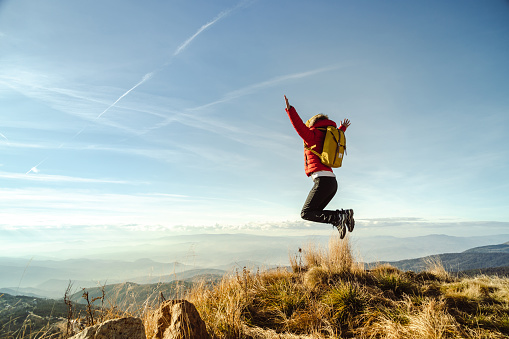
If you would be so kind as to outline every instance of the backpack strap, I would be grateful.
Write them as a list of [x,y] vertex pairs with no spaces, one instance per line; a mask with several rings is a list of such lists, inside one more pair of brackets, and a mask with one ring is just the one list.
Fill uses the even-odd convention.
[[[304,147],[305,149],[310,151],[319,157],[321,157],[321,154],[314,150],[312,149],[315,148],[317,146],[316,144],[310,147],[306,146],[306,144],[304,141]],[[325,127],[319,127],[314,129],[316,129],[327,132],[327,126]]]
[[304,146],[305,149],[310,151],[319,157],[322,155],[320,154],[314,150],[312,149],[316,147],[316,144],[310,147],[307,147],[305,143]]

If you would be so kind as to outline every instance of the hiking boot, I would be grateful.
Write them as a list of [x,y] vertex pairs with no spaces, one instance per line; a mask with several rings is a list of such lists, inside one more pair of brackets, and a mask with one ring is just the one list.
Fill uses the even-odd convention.
[[340,239],[344,239],[344,238],[346,235],[347,231],[345,226],[344,224],[339,227],[341,228],[338,228],[339,233],[340,237]]
[[346,228],[345,223],[346,219],[345,215],[338,210],[337,211],[337,216],[336,220],[332,223],[338,230],[339,231],[340,239],[342,239],[345,237],[346,233]]
[[349,232],[352,232],[354,228],[355,224],[355,221],[353,217],[354,213],[352,209],[348,209],[346,210],[342,210],[344,218],[345,218],[345,224],[348,229]]

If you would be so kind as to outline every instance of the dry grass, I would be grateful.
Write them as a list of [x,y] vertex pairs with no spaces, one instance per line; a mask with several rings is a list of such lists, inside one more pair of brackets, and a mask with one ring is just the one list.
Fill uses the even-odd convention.
[[[326,249],[310,244],[291,258],[291,270],[284,268],[253,273],[247,269],[227,275],[217,284],[198,284],[186,294],[185,298],[194,304],[207,326],[207,330],[213,338],[357,338],[361,339],[388,338],[400,339],[505,338],[509,337],[509,279],[483,276],[461,279],[452,277],[435,257],[427,263],[427,270],[421,273],[405,272],[389,265],[381,265],[368,269],[358,263],[352,254],[348,238],[332,237]],[[137,315],[143,318],[148,339],[153,331],[152,316],[153,308],[147,304],[138,310],[129,309],[119,313],[118,307],[110,306],[110,311],[104,314],[105,318],[129,315]]]
[[452,338],[465,338],[465,334],[461,327],[454,318],[447,311],[444,300],[428,299],[424,300],[420,305],[416,305],[408,298],[398,303],[394,308],[380,311],[369,325],[358,329],[358,333],[361,338],[383,338],[406,339],[416,338],[429,339]]
[[452,278],[444,267],[439,256],[433,256],[425,259],[426,268],[426,272],[433,274],[442,280],[446,281]]
[[509,336],[509,279],[482,277],[471,279],[453,279],[436,257],[429,260],[426,271],[421,273],[405,272],[389,265],[380,265],[368,270],[358,263],[352,255],[348,238],[341,240],[337,237],[331,237],[328,248],[321,248],[311,244],[299,251],[297,255],[290,258],[292,271],[280,269],[253,274],[248,271],[224,278],[221,284],[206,291],[197,288],[187,298],[197,306],[214,338],[421,338],[425,339],[452,338],[501,338]]

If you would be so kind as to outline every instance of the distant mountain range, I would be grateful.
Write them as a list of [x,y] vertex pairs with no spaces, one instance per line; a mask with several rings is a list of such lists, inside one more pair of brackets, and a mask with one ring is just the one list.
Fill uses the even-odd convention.
[[509,253],[509,242],[508,242],[498,245],[491,245],[478,247],[467,250],[463,253]]
[[419,272],[427,269],[428,263],[433,262],[440,262],[447,271],[454,272],[479,273],[490,274],[497,273],[503,275],[509,266],[509,242],[501,244],[476,247],[460,253],[446,253],[420,258],[396,261],[388,263],[402,270],[409,270]]
[[[125,281],[126,278],[143,277],[147,280],[164,276],[171,281],[179,278],[178,274],[194,268],[178,263],[161,263],[146,259],[141,259],[133,262],[110,260],[77,259],[61,260],[33,260],[6,258],[0,258],[0,292],[2,286],[15,291],[19,294],[54,298],[64,296],[62,295],[71,280],[76,287],[88,287],[99,286],[107,282],[115,283]],[[175,279],[171,279],[171,275],[175,275]]]
[[[241,270],[245,267],[252,271],[277,266],[289,266],[289,255],[294,255],[300,247],[305,249],[309,242],[317,246],[327,247],[330,236],[302,237],[254,236],[243,234],[229,234],[225,235],[213,235],[179,236],[171,240],[174,247],[168,245],[169,239],[164,239],[152,246],[145,246],[146,254],[150,259],[127,260],[99,259],[86,258],[62,260],[42,260],[18,258],[0,258],[0,293],[4,293],[61,299],[70,281],[76,290],[126,282],[141,284],[169,283],[178,280],[188,280],[198,276],[215,277]],[[430,235],[421,237],[401,238],[391,237],[351,238],[352,251],[359,261],[370,262],[388,262],[395,266],[405,270],[421,271],[426,268],[426,261],[432,256],[438,258],[446,269],[452,271],[480,270],[495,267],[509,266],[509,235],[503,235],[479,237],[454,237],[442,235]],[[210,258],[209,265],[185,264],[178,262],[161,262],[153,259],[164,253],[166,258],[172,258],[171,249],[178,251],[187,251],[190,245],[193,249],[193,256]],[[231,264],[221,265],[216,264],[220,261]]]
[[[354,250],[354,254],[359,254],[359,260],[364,262],[387,261],[396,261],[408,259],[414,259],[444,253],[461,253],[467,250],[495,246],[502,246],[500,244],[509,242],[509,235],[484,236],[476,237],[457,237],[444,235],[432,234],[432,235],[413,237],[401,238],[385,236],[384,237],[352,238],[352,246]],[[481,252],[488,253],[487,250],[482,249]]]

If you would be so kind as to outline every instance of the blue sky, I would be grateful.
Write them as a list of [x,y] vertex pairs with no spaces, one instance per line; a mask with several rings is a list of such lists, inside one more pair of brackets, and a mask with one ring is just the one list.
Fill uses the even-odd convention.
[[355,209],[358,236],[381,235],[408,236],[425,234],[476,235],[507,233],[509,225],[508,135],[509,117],[509,3],[505,1],[154,1],[0,1],[0,229],[14,254],[17,243],[27,240],[19,235],[22,230],[62,229],[69,239],[87,234],[86,229],[139,230],[158,232],[240,232],[292,234],[315,234],[331,230],[328,226],[300,221],[300,209],[312,184],[303,171],[302,143],[284,113],[284,93],[304,119],[321,112],[338,121],[348,117],[353,122],[347,133],[348,152],[343,168],[336,170],[340,188],[330,207]]

